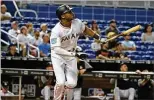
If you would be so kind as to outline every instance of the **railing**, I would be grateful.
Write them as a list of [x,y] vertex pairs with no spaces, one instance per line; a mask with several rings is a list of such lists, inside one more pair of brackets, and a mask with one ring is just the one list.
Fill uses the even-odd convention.
[[16,12],[20,15],[18,16],[23,17],[20,12],[18,7],[15,1],[16,0],[12,0],[14,5],[16,9]]
[[[17,38],[17,37],[14,36],[9,34],[9,33],[2,29],[0,29],[0,31],[12,37],[16,40],[17,44],[17,51],[19,54],[19,42]],[[4,43],[4,40],[3,41]],[[6,41],[5,42],[6,44]]]
[[28,57],[35,58],[35,57],[30,54],[30,48],[31,50],[30,46],[31,47],[37,50],[37,57],[39,58],[40,57],[40,53],[39,48],[31,44],[28,44],[29,48],[28,46]]
[[[9,34],[9,33],[4,30],[1,29],[0,31],[6,34],[7,35],[12,37],[16,40],[17,44],[17,52],[19,53],[20,48],[19,50],[20,47],[19,44],[20,44],[17,38],[17,37],[14,36]],[[39,59],[40,55],[40,52],[38,47],[31,45],[33,44],[28,44],[28,46],[33,48],[37,50],[37,56]],[[28,57],[36,58],[34,56],[30,55],[30,51],[29,53],[30,49],[30,47],[27,52],[28,53]],[[1,39],[1,42],[6,43],[4,44],[9,45],[9,43]]]
[[37,20],[38,16],[39,15],[35,12],[37,11],[25,9],[19,9],[19,11],[18,11],[17,10],[14,14],[14,18],[15,17],[17,16],[17,12],[19,14],[18,12],[21,11],[19,12],[31,12],[35,14]]
[[0,39],[2,43],[6,44],[7,45],[11,45],[9,43],[1,39]]
[[18,96],[19,94],[19,99],[17,100],[22,100],[21,87],[22,89],[22,76],[20,75],[28,75],[39,76],[37,75],[46,76],[53,76],[53,71],[51,70],[52,71],[47,70],[37,69],[25,69],[11,68],[1,68],[0,71],[1,74],[8,75],[12,75],[10,76],[15,75],[15,72],[17,76],[18,74],[19,80],[19,92]]
[[17,12],[20,17],[25,17],[23,16],[22,16],[21,12],[31,12],[35,14],[37,20],[38,16],[36,12],[37,11],[25,9],[19,9],[15,1],[16,0],[12,0],[14,5],[16,9],[16,13],[15,11],[14,16],[15,18],[17,14]]

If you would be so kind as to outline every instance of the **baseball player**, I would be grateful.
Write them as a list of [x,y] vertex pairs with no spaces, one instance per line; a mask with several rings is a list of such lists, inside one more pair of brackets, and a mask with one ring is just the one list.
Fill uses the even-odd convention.
[[56,84],[54,88],[54,100],[61,100],[63,99],[64,91],[66,87],[70,89],[75,87],[77,83],[77,71],[78,73],[77,66],[77,61],[76,56],[75,49],[77,45],[77,41],[80,34],[86,34],[96,39],[99,39],[99,35],[95,33],[89,28],[83,24],[81,20],[77,19],[72,11],[72,7],[71,9],[68,5],[62,5],[58,7],[56,11],[56,14],[59,19],[59,21],[52,30],[50,39],[51,47],[51,58],[55,74],[56,78]]

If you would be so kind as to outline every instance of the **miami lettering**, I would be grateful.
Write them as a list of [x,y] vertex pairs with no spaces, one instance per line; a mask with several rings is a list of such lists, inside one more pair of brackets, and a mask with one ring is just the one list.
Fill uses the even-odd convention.
[[61,42],[67,41],[74,38],[74,39],[78,37],[80,35],[78,34],[70,34],[72,35],[65,36],[61,38]]

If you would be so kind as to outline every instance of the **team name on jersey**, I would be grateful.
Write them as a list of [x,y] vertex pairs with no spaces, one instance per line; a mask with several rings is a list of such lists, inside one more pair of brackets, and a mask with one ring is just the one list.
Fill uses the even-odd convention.
[[67,41],[74,38],[74,39],[78,37],[80,34],[70,34],[70,35],[62,37],[61,40],[61,42]]

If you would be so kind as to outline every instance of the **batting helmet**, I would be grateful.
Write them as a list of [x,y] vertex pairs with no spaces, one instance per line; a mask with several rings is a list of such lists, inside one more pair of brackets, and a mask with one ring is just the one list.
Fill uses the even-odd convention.
[[72,11],[72,8],[67,5],[62,5],[58,7],[56,11],[56,14],[59,19],[61,19],[61,15],[65,14],[66,13]]

